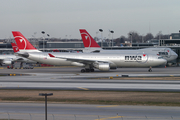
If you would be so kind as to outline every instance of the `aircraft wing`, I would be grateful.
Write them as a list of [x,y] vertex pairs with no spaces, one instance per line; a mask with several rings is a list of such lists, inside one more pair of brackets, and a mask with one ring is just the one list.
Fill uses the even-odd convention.
[[56,57],[53,55],[49,53],[49,56],[52,57],[62,59],[66,59],[68,61],[77,62],[87,64],[91,64],[95,62],[98,62],[101,63],[99,62],[104,63],[112,63],[109,61],[100,61],[94,60],[84,59],[70,58],[60,57]]
[[20,58],[16,59],[17,61],[20,60],[25,60],[23,58]]
[[27,58],[29,55],[27,52],[16,52],[17,55],[23,57]]

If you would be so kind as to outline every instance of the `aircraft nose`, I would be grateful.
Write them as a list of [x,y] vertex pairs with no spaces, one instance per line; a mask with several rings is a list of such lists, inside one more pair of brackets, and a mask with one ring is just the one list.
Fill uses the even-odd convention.
[[177,53],[173,51],[173,55],[177,58],[178,57]]
[[164,65],[168,64],[167,63],[167,60],[165,59],[161,59],[161,63]]

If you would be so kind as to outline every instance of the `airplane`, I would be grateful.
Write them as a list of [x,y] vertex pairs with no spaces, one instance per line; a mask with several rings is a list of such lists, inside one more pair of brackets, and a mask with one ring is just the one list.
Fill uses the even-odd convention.
[[[6,65],[10,65],[12,66],[8,68],[13,68],[13,66],[14,62],[18,62],[33,63],[38,63],[35,61],[33,61],[26,58],[20,57],[16,55],[12,54],[13,55],[0,55],[0,64],[1,66]],[[15,43],[11,43],[12,47],[14,51],[14,53],[18,52],[19,51],[18,48]]]
[[14,61],[18,59],[17,58],[15,55],[0,55],[0,64],[1,66],[5,65],[9,65],[13,64]]
[[83,52],[85,51],[86,52],[93,52],[108,53],[142,53],[142,52],[151,54],[155,54],[161,56],[165,59],[168,61],[166,62],[170,62],[176,59],[179,56],[170,48],[147,48],[135,50],[106,50],[101,48],[88,32],[84,29],[81,29],[79,30],[83,41],[84,45],[85,48]]
[[149,72],[152,72],[151,67],[156,66],[162,65],[167,63],[167,61],[161,57],[157,55],[148,54],[144,53],[137,53],[139,54],[134,53],[130,53],[126,54],[122,53],[102,53],[104,54],[98,53],[100,54],[92,53],[63,53],[55,52],[51,54],[52,53],[44,52],[37,52],[37,48],[32,47],[32,45],[20,32],[16,31],[12,31],[12,33],[14,37],[18,47],[22,49],[22,51],[18,52],[17,51],[18,55],[41,63],[53,65],[68,66],[78,66],[83,67],[86,69],[81,69],[81,72],[94,72],[94,68],[98,69],[102,71],[108,71],[111,69],[115,69],[121,67],[149,67]]

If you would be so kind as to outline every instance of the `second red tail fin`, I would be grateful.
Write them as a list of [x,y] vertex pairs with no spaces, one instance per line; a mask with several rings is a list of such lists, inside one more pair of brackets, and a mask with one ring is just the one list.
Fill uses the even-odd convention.
[[91,36],[85,29],[80,29],[80,32],[84,45],[85,48],[92,48],[90,47],[95,48],[100,48],[100,47],[96,42]]
[[19,50],[19,49],[15,43],[11,43],[14,53],[18,52]]

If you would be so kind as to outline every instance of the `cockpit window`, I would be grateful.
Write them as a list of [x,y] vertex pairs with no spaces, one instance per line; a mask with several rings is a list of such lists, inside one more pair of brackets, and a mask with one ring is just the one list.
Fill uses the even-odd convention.
[[159,52],[159,55],[168,55],[168,52]]
[[158,57],[158,59],[163,59],[163,57]]

